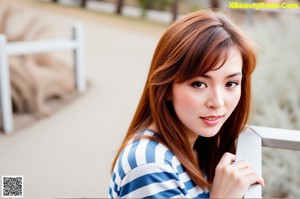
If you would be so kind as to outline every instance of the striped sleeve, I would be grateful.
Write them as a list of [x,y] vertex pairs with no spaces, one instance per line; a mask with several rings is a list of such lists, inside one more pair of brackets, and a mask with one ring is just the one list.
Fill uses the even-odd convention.
[[179,178],[177,174],[171,166],[166,164],[156,163],[152,163],[148,164],[144,164],[137,167],[132,170],[128,173],[126,175],[122,180],[121,185],[120,183],[119,197],[126,198],[182,198],[186,196],[185,191],[184,191]]

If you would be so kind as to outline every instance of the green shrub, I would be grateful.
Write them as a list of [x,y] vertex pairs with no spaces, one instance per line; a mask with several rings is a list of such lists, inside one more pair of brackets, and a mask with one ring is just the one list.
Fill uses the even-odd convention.
[[139,4],[142,9],[142,15],[144,18],[146,14],[146,10],[149,9],[161,10],[165,10],[171,5],[171,1],[173,0],[136,0],[138,4]]

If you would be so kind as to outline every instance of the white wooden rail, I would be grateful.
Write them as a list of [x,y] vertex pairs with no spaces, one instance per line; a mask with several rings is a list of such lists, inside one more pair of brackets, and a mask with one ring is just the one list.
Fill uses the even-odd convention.
[[86,89],[86,85],[84,61],[84,43],[83,45],[84,37],[83,26],[79,23],[75,23],[72,28],[72,37],[69,39],[53,39],[37,41],[31,41],[9,42],[6,41],[6,35],[0,35],[0,107],[1,117],[3,125],[3,130],[5,133],[9,133],[13,131],[13,125],[12,102],[10,89],[10,78],[9,69],[8,56],[25,55],[30,54],[51,52],[54,51],[70,49],[73,50],[74,60],[74,64],[76,88],[79,93],[83,93]]
[[[238,142],[236,156],[236,161],[243,160],[249,162],[260,176],[262,176],[262,146],[277,148],[287,149],[294,150],[300,150],[300,131],[283,129],[271,128],[266,127],[250,126],[241,133],[238,139]],[[262,198],[262,187],[259,185],[252,185],[246,193],[244,198]]]

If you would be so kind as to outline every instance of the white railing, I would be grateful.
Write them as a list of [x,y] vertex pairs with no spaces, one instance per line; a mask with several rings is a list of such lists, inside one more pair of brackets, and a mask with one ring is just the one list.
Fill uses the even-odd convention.
[[3,130],[5,133],[9,133],[13,131],[13,125],[12,102],[10,89],[10,78],[9,69],[8,56],[25,55],[39,53],[51,52],[53,51],[70,49],[73,50],[76,88],[79,93],[83,93],[86,88],[86,84],[84,66],[84,43],[83,45],[84,37],[83,26],[79,23],[75,23],[72,28],[72,37],[69,39],[53,39],[38,41],[31,41],[9,42],[6,41],[6,35],[0,35],[0,107],[1,115],[3,126]]
[[[287,149],[296,150],[300,150],[300,131],[283,129],[271,128],[266,127],[250,126],[244,131],[239,135],[237,148],[236,157],[236,161],[243,160],[249,162],[260,176],[262,175],[262,146],[269,147]],[[246,193],[244,198],[262,198],[262,187],[259,185],[252,185]]]

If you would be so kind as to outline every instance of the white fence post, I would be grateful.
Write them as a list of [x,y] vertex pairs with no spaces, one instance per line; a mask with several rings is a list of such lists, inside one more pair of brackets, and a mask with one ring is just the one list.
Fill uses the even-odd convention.
[[2,35],[0,35],[0,82],[1,112],[3,131],[6,133],[11,133],[13,129],[12,109],[12,105],[10,87],[10,75],[8,65],[8,59],[6,41],[6,36]]
[[[236,161],[243,160],[249,162],[260,176],[262,175],[262,146],[276,148],[288,149],[293,150],[300,150],[300,131],[284,129],[264,127],[254,126],[250,126],[244,131],[239,135],[236,154]],[[246,193],[244,198],[262,198],[262,189],[260,185],[252,185]]]
[[86,83],[84,67],[84,37],[83,28],[81,24],[77,23],[73,25],[73,32],[72,39],[76,42],[76,46],[73,52],[74,52],[74,56],[75,72],[76,88],[79,93],[83,93],[85,91],[86,87]]
[[[236,161],[244,160],[251,164],[259,176],[262,176],[262,142],[261,137],[256,134],[249,128],[248,128],[240,134],[238,139],[236,155]],[[244,198],[262,198],[262,189],[261,185],[252,185],[246,193],[245,192]]]
[[68,49],[72,49],[74,53],[75,79],[76,86],[77,92],[82,93],[86,90],[86,83],[84,66],[84,39],[83,26],[79,23],[75,23],[72,28],[72,39],[53,39],[38,41],[26,41],[12,42],[6,43],[6,35],[0,35],[0,101],[1,115],[3,123],[3,130],[5,133],[9,133],[13,131],[13,124],[12,103],[10,87],[10,76],[9,71],[8,56],[25,55],[30,54],[41,53],[45,53],[58,50]]

